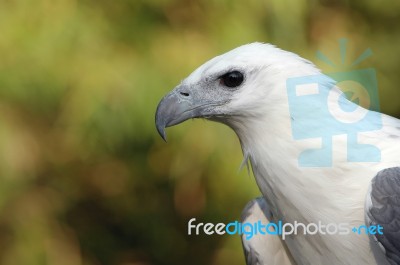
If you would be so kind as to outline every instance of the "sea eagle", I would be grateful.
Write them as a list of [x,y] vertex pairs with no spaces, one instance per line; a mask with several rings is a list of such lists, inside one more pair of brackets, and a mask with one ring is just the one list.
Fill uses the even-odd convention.
[[[288,85],[297,78],[319,76],[324,76],[315,65],[293,53],[282,50],[270,44],[252,43],[237,48],[210,60],[198,68],[162,99],[157,108],[155,121],[159,133],[165,139],[165,128],[192,118],[203,118],[225,124],[234,130],[240,140],[245,162],[250,161],[257,184],[263,196],[250,203],[244,210],[242,220],[262,219],[269,222],[338,224],[345,223],[352,227],[383,226],[383,234],[371,234],[352,232],[345,234],[316,234],[312,235],[301,233],[289,236],[284,240],[259,235],[253,240],[243,241],[247,264],[315,264],[332,265],[400,264],[400,120],[375,112],[357,124],[357,115],[367,111],[346,98],[329,77],[320,79],[315,93],[330,93],[326,102],[318,101],[318,97],[304,105],[299,100],[291,105]],[[323,133],[329,128],[336,131],[338,124],[348,124],[357,134],[336,133],[328,142],[331,153],[328,157],[318,151],[327,148],[320,138],[301,139],[294,137],[294,128],[304,135]],[[333,116],[316,120],[316,114],[325,113],[327,107]],[[304,155],[313,158],[304,164],[300,158]],[[356,153],[355,159],[348,159]],[[370,162],[368,157],[375,156]]]

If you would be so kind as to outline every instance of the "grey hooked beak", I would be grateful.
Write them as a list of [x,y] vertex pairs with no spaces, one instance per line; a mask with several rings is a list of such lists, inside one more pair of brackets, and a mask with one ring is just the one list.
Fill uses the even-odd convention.
[[214,115],[218,114],[216,108],[216,107],[224,104],[225,102],[221,101],[215,102],[215,98],[205,98],[197,92],[192,90],[190,94],[188,90],[185,86],[179,86],[169,93],[162,99],[158,105],[155,118],[156,127],[161,137],[166,141],[166,137],[165,128],[181,123],[189,119],[204,117],[210,118]]
[[165,128],[181,123],[188,119],[198,117],[202,114],[196,103],[192,102],[192,100],[188,93],[180,93],[175,90],[173,90],[162,99],[158,105],[155,118],[156,126],[157,130],[162,138],[166,141],[166,137]]

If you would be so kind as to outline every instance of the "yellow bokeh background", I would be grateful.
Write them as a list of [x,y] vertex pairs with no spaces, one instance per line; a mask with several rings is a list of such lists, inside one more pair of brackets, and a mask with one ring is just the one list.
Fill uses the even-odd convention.
[[[178,264],[245,264],[239,236],[223,236],[187,235],[187,221],[194,217],[200,222],[227,222],[238,220],[244,204],[260,194],[252,175],[239,168],[242,158],[239,142],[233,132],[221,125],[200,120],[190,121],[168,130],[168,144],[164,143],[155,131],[154,114],[159,100],[193,70],[208,59],[243,44],[256,41],[273,43],[281,48],[292,51],[314,62],[326,72],[351,71],[350,63],[369,47],[374,55],[359,64],[356,69],[373,67],[377,73],[382,112],[400,117],[400,27],[400,2],[385,0],[341,1],[237,0],[78,0],[0,0],[0,264],[8,265],[23,264],[91,265],[114,264],[123,265]],[[334,68],[316,59],[318,49],[335,62],[341,62],[338,41],[341,37],[348,40],[347,63]]]

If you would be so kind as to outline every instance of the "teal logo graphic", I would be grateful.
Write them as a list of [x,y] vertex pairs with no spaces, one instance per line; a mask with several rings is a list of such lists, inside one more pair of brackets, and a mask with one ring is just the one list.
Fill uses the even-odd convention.
[[[300,140],[320,138],[320,147],[307,149],[300,153],[298,161],[300,167],[331,167],[333,155],[332,137],[336,135],[347,135],[347,162],[379,162],[381,158],[380,149],[373,145],[359,143],[357,134],[381,129],[382,125],[381,115],[379,111],[379,100],[376,73],[372,67],[364,69],[356,69],[349,71],[292,78],[287,80],[287,87],[293,139]],[[340,43],[341,64],[345,65],[347,41],[341,38]],[[368,48],[350,66],[354,68],[373,53]],[[337,67],[329,58],[319,51],[316,56],[324,62],[334,67]]]

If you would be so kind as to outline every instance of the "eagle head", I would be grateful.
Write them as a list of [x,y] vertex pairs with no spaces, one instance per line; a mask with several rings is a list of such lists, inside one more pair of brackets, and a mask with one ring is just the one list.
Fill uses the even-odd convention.
[[282,91],[285,87],[287,78],[295,76],[318,73],[317,69],[309,62],[294,54],[280,49],[270,44],[252,43],[237,48],[210,60],[198,68],[162,99],[157,108],[155,120],[157,129],[162,138],[166,140],[165,128],[178,124],[190,118],[203,118],[223,123],[233,128],[246,127],[253,120],[273,112],[279,102],[285,100]]

